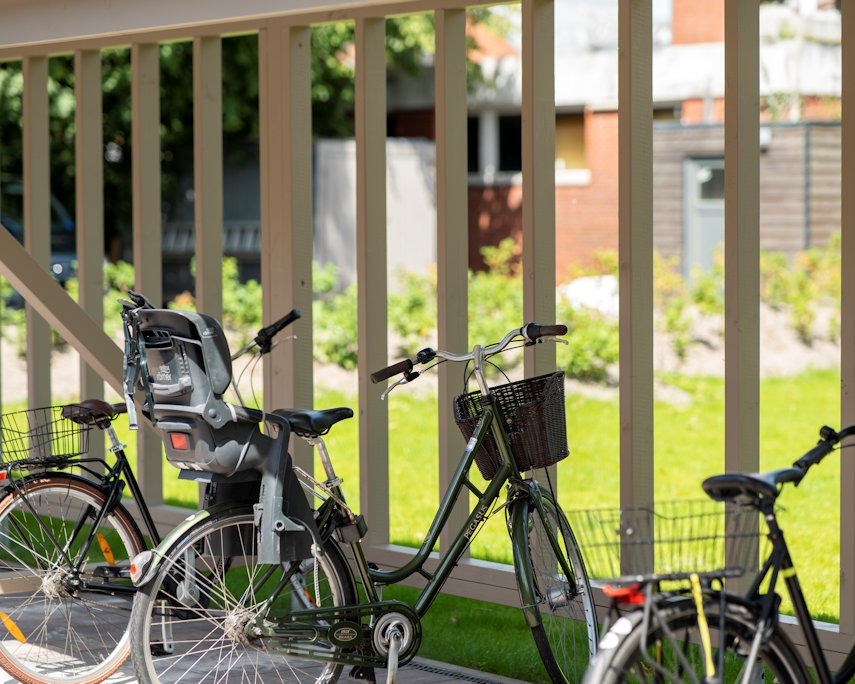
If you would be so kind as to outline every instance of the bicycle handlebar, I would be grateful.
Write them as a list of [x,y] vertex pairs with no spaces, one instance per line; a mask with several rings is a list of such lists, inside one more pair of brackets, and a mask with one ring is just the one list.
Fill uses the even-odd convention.
[[301,317],[301,310],[294,308],[287,314],[275,322],[260,330],[254,339],[255,344],[258,346],[262,353],[266,353],[270,351],[271,347],[272,338],[283,329]]
[[844,439],[855,434],[855,425],[851,425],[843,428],[838,432],[828,426],[823,426],[820,430],[820,438],[819,442],[796,461],[792,466],[805,472],[811,467],[821,462],[827,455],[831,453],[836,445]]
[[[459,362],[474,360],[480,345],[476,345],[468,354],[455,354],[441,350],[434,350],[429,348],[421,350],[414,359],[405,359],[374,372],[370,377],[372,382],[376,384],[388,379],[397,374],[402,374],[409,380],[418,376],[412,372],[415,364],[426,364],[438,357],[444,360]],[[502,352],[512,340],[522,337],[525,341],[526,346],[536,344],[543,338],[567,335],[568,330],[567,326],[562,324],[540,324],[532,322],[507,333],[500,342],[479,348],[484,358]]]

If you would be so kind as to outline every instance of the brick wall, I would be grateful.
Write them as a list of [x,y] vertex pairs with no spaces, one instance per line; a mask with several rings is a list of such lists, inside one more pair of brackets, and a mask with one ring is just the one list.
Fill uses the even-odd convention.
[[672,39],[674,44],[681,44],[722,42],[724,38],[724,0],[673,0]]

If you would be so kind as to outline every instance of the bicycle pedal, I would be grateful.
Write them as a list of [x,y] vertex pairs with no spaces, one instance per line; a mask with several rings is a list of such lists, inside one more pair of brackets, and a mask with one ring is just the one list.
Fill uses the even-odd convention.
[[354,666],[350,671],[348,675],[350,679],[364,680],[369,682],[376,683],[375,671],[374,668],[361,666]]

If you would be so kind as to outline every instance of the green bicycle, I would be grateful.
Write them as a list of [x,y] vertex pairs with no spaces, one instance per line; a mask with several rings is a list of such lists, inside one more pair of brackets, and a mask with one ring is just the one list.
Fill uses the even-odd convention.
[[[516,341],[531,345],[566,333],[566,326],[530,324],[508,333],[500,342],[459,355],[431,349],[372,374],[376,383],[400,374],[399,385],[416,379],[415,365],[446,361],[473,363],[478,391],[457,396],[454,415],[469,441],[420,550],[401,568],[382,571],[368,562],[360,542],[368,529],[363,518],[349,508],[322,436],[337,423],[354,415],[350,408],[319,410],[285,409],[266,414],[243,407],[231,407],[224,413],[239,416],[211,429],[208,417],[219,400],[205,380],[231,371],[215,364],[229,355],[199,353],[205,340],[217,336],[213,319],[206,318],[198,335],[176,318],[182,312],[140,311],[138,326],[128,328],[144,350],[129,366],[142,365],[142,379],[130,378],[147,396],[143,409],[162,431],[168,459],[182,468],[181,476],[207,480],[217,501],[170,533],[157,548],[135,558],[131,575],[138,589],[132,613],[131,639],[136,672],[141,682],[203,681],[334,682],[348,665],[370,679],[374,668],[388,668],[389,681],[417,653],[421,639],[421,620],[460,558],[505,490],[505,509],[524,614],[550,678],[556,682],[580,681],[597,641],[596,613],[583,561],[567,519],[548,488],[521,473],[550,465],[567,455],[562,372],[490,388],[484,378],[484,363]],[[433,572],[424,567],[458,497],[473,492],[479,500]],[[315,447],[324,467],[324,482],[293,466],[285,448],[290,431]],[[418,573],[428,581],[413,606],[381,598],[381,589]],[[480,492],[468,476],[474,461],[489,483]],[[178,405],[178,388],[190,385],[197,397]],[[300,484],[321,502],[309,512]]]

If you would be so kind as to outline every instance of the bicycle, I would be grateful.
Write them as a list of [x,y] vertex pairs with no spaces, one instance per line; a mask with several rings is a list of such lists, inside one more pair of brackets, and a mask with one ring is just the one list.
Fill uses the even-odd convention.
[[[786,484],[798,485],[813,466],[818,464],[845,438],[855,434],[855,425],[837,432],[828,426],[821,428],[819,442],[790,467],[763,473],[728,473],[708,478],[701,485],[710,498],[727,506],[717,514],[733,541],[721,546],[722,535],[706,535],[719,541],[718,557],[727,559],[720,569],[704,572],[699,564],[681,574],[642,573],[619,578],[620,583],[611,590],[615,605],[637,605],[637,609],[619,617],[604,635],[584,681],[588,684],[610,684],[616,682],[782,682],[799,684],[814,681],[806,663],[780,625],[778,610],[781,599],[777,587],[782,578],[810,653],[816,681],[825,684],[850,681],[855,675],[855,647],[850,651],[837,673],[833,675],[825,658],[782,531],[777,520],[775,502]],[[757,572],[744,594],[724,589],[725,578],[748,572]],[[626,546],[630,523],[622,522],[604,545]],[[662,580],[689,580],[689,585],[657,591]],[[653,542],[642,530],[636,544],[640,547]],[[766,534],[760,534],[761,519],[765,522]],[[760,554],[759,543],[765,538],[765,548]],[[739,541],[747,552],[739,554]]]
[[[144,388],[147,410],[161,430],[170,462],[185,468],[181,474],[227,484],[240,477],[263,484],[243,500],[233,499],[196,514],[167,536],[156,550],[135,558],[132,646],[136,674],[141,682],[167,682],[180,675],[195,681],[336,681],[347,665],[352,675],[373,680],[375,668],[388,668],[387,681],[394,681],[399,666],[408,663],[420,648],[422,618],[468,545],[493,511],[502,489],[507,487],[505,510],[524,613],[550,678],[555,682],[577,681],[596,645],[596,616],[584,565],[569,524],[551,493],[533,478],[522,479],[520,472],[556,462],[567,455],[562,373],[489,388],[484,377],[484,363],[516,341],[530,345],[566,333],[566,326],[529,324],[507,334],[500,342],[460,354],[429,349],[371,375],[375,383],[402,376],[387,392],[420,376],[414,366],[446,361],[472,362],[479,390],[456,398],[456,418],[470,440],[420,549],[404,567],[384,570],[369,563],[360,544],[367,531],[365,519],[349,508],[322,436],[354,413],[346,407],[322,410],[281,409],[268,414],[241,407],[250,420],[222,423],[216,428],[189,404],[169,405],[156,387]],[[457,498],[472,491],[479,500],[434,571],[424,568]],[[323,466],[324,482],[293,466],[286,449],[290,431],[313,446]],[[382,599],[382,587],[418,574],[428,581],[413,605]],[[241,448],[228,453],[204,447],[199,458],[173,446],[175,436],[183,444],[216,444],[218,429],[229,429]],[[138,340],[147,348],[180,324],[151,316],[138,325]],[[474,461],[489,483],[480,492],[468,475]],[[194,387],[205,387],[205,375],[222,369],[206,367],[191,380]],[[236,465],[236,452],[252,451],[253,465]],[[320,502],[316,510],[309,510],[301,486]],[[266,436],[257,426],[266,424]]]
[[[137,504],[145,532],[155,544],[161,540],[112,423],[127,407],[93,399],[74,404],[7,413],[0,417],[0,449],[4,460],[0,474],[4,490],[0,505],[0,633],[0,666],[21,682],[56,684],[99,682],[114,673],[131,653],[128,632],[132,597],[135,591],[129,576],[130,559],[149,546],[136,520],[120,500],[126,485]],[[111,466],[105,459],[86,456],[91,429],[106,432],[115,461]]]
[[[0,666],[19,681],[35,684],[95,684],[114,674],[130,654],[129,624],[135,588],[131,580],[131,560],[162,540],[112,422],[127,411],[127,401],[115,404],[91,398],[80,403],[18,411],[0,416],[0,488],[0,635]],[[262,330],[235,358],[255,347],[269,350],[273,335],[294,319],[293,314]],[[94,427],[107,435],[114,463],[88,455],[90,434]],[[132,292],[125,308],[152,307],[144,298]],[[138,507],[138,516],[131,513],[121,498],[126,489]]]

